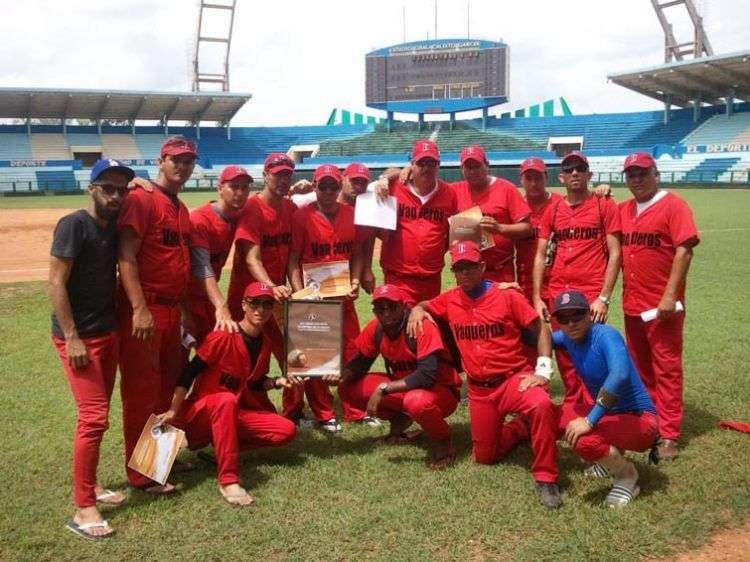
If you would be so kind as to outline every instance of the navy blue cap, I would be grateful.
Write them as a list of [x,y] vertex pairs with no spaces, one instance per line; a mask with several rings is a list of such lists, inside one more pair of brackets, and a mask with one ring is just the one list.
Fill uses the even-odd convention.
[[553,314],[567,310],[589,310],[589,304],[587,299],[581,292],[574,290],[567,290],[557,295],[554,301],[553,308]]
[[108,170],[115,169],[119,170],[127,176],[129,181],[135,177],[135,173],[132,169],[121,162],[113,159],[99,159],[94,165],[91,170],[90,181],[93,182],[104,172]]

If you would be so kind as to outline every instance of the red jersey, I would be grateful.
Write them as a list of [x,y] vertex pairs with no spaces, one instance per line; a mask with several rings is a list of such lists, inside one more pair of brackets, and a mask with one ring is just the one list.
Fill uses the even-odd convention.
[[[528,218],[531,212],[527,204],[514,184],[504,179],[492,177],[490,185],[480,194],[473,193],[467,181],[456,182],[451,184],[456,194],[458,213],[478,205],[483,215],[493,217],[499,224],[515,224]],[[495,280],[514,280],[513,265],[514,246],[512,240],[501,234],[493,233],[495,246],[487,249],[482,252],[483,259],[486,263],[486,277]]]
[[[670,275],[673,260],[677,247],[693,239],[698,243],[699,235],[694,221],[692,212],[685,201],[670,192],[636,216],[636,201],[632,199],[619,204],[620,217],[622,225],[623,308],[626,315],[639,315],[643,312],[658,306]],[[678,298],[684,303],[685,289],[684,285],[679,289]]]
[[364,328],[355,341],[358,352],[366,357],[375,358],[381,354],[389,367],[393,379],[398,380],[406,377],[416,370],[418,361],[436,352],[440,357],[435,384],[460,387],[462,382],[454,367],[448,362],[449,356],[444,347],[440,332],[433,322],[427,321],[423,322],[423,333],[416,338],[416,353],[412,352],[406,341],[406,333],[402,330],[395,340],[391,340],[384,331],[378,348],[376,348],[375,336],[379,323],[377,319],[373,319]]
[[551,232],[555,232],[557,247],[555,259],[549,270],[549,296],[553,298],[562,291],[568,289],[576,289],[592,300],[598,296],[602,290],[608,258],[606,235],[621,233],[621,227],[617,205],[611,198],[602,198],[592,195],[581,204],[571,207],[564,198],[549,205],[540,223],[539,238],[549,239]]
[[268,373],[272,348],[271,340],[264,334],[260,352],[255,365],[251,365],[251,358],[241,332],[231,333],[221,330],[215,330],[210,332],[196,350],[197,355],[209,366],[196,378],[190,396],[190,400],[196,400],[210,394],[221,392],[230,392],[238,396],[243,392],[248,383],[259,379]]
[[137,255],[137,263],[141,286],[148,299],[150,295],[171,299],[180,299],[185,296],[190,278],[190,255],[189,251],[191,227],[189,212],[183,203],[175,196],[166,194],[155,184],[153,191],[149,192],[140,188],[131,190],[125,198],[118,219],[118,229],[132,228],[141,240],[141,245]]
[[294,215],[292,223],[292,241],[291,248],[300,254],[300,264],[328,262],[346,260],[350,260],[354,249],[355,240],[354,211],[350,205],[339,204],[335,219],[331,222],[319,209],[317,201],[297,211]]
[[528,367],[528,360],[524,354],[520,330],[529,326],[540,317],[520,292],[510,289],[503,290],[493,283],[482,296],[476,299],[470,298],[461,287],[450,289],[427,303],[429,311],[449,323],[461,356],[462,364],[469,378],[480,382],[508,376]]
[[[215,202],[210,202],[200,207],[195,209],[190,213],[191,235],[191,246],[206,249],[209,253],[211,266],[216,280],[218,282],[232,246],[236,223],[222,216],[215,206]],[[208,300],[202,280],[191,277],[189,291],[190,299]]]
[[[563,199],[559,194],[550,192],[548,197],[541,206],[535,209],[532,206],[529,218],[533,231],[533,235],[528,238],[515,240],[516,258],[516,267],[517,281],[521,287],[526,297],[531,301],[533,294],[533,269],[535,257],[537,250],[540,225],[543,215],[550,206],[557,204],[557,201]],[[545,269],[543,280],[542,293],[542,298],[548,298],[548,286],[549,282],[548,271]]]
[[448,246],[448,235],[449,231],[448,218],[457,212],[456,194],[449,184],[439,180],[436,191],[427,203],[422,204],[421,200],[403,183],[396,181],[390,193],[397,199],[398,209],[397,231],[389,232],[381,248],[381,269],[405,276],[423,276],[439,274],[444,266],[444,256]]

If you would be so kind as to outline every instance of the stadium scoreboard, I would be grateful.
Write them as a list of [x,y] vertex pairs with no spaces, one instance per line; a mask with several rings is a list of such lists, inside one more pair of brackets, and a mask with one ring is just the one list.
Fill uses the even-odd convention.
[[468,39],[452,39],[406,43],[376,50],[366,54],[366,104],[370,107],[384,110],[411,113],[444,113],[477,109],[505,103],[508,98],[508,86],[509,64],[508,47],[505,43]]

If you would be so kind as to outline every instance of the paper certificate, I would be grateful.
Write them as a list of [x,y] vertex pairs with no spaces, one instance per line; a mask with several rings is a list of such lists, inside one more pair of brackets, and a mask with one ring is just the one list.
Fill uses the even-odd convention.
[[301,300],[301,301],[286,301],[285,359],[283,369],[285,375],[289,374],[302,377],[315,377],[340,374],[342,368],[343,344],[343,301]]
[[397,224],[397,202],[395,197],[389,195],[384,201],[380,201],[374,192],[364,192],[356,197],[354,224],[361,226],[367,226],[391,230],[396,230]]
[[183,431],[167,424],[159,425],[156,415],[152,414],[143,429],[134,450],[128,463],[128,467],[163,485],[166,483],[179,449],[188,445]]
[[449,244],[452,245],[457,242],[462,241],[474,241],[479,245],[479,249],[484,250],[495,246],[493,235],[479,226],[482,216],[482,212],[478,205],[455,215],[449,217]]
[[296,300],[347,296],[351,291],[349,263],[347,260],[331,262],[304,264],[302,268],[304,288],[291,296]]

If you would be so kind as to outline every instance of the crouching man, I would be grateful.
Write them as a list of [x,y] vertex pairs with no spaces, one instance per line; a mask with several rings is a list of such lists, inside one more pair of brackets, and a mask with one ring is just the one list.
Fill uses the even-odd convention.
[[[267,377],[272,346],[271,340],[262,330],[271,317],[274,303],[273,290],[263,283],[253,282],[244,291],[242,303],[244,317],[238,324],[239,332],[235,333],[219,330],[209,333],[182,374],[175,389],[170,409],[159,416],[162,423],[175,421],[184,426],[190,449],[200,449],[212,443],[216,457],[220,492],[228,503],[240,506],[248,506],[254,501],[240,483],[239,470],[239,452],[246,449],[281,445],[293,439],[296,432],[294,423],[278,414],[266,399],[266,408],[258,398],[246,400],[246,396],[278,388],[289,388],[293,384],[284,377],[272,379]],[[185,399],[192,384],[192,393]]]
[[[356,339],[357,354],[346,366],[339,390],[340,396],[358,408],[366,409],[368,415],[390,420],[390,431],[384,441],[394,443],[408,439],[406,431],[413,422],[417,423],[429,437],[431,445],[430,468],[439,469],[451,465],[455,459],[455,450],[452,444],[450,427],[445,420],[456,409],[460,396],[461,381],[445,349],[437,326],[429,320],[422,323],[422,333],[413,338],[406,334],[408,311],[405,304],[407,296],[395,285],[384,285],[374,290],[372,303],[375,319],[371,320]],[[367,373],[378,356],[383,355],[387,373]]]
[[[620,333],[611,326],[592,322],[589,302],[582,293],[570,289],[555,297],[553,313],[560,328],[552,334],[552,345],[566,349],[572,360],[577,374],[591,397],[595,397],[595,403],[585,399],[574,403],[563,403],[559,427],[569,445],[584,461],[600,465],[613,477],[614,484],[605,500],[605,506],[620,507],[629,503],[639,494],[638,473],[634,464],[623,457],[625,450],[644,452],[654,445],[658,436],[656,410],[635,367]],[[547,338],[540,341],[540,355],[550,357],[551,347]]]

